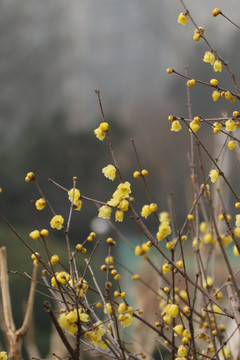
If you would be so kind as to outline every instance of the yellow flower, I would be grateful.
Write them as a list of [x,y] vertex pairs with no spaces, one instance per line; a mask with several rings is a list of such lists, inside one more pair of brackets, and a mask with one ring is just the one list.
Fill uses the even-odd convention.
[[105,177],[113,181],[115,179],[116,175],[116,170],[115,166],[112,165],[108,165],[102,169],[102,173],[103,173]]
[[117,207],[119,207],[117,208],[123,211],[127,211],[129,206],[129,202],[125,199],[124,199],[120,201]]
[[[81,195],[79,190],[75,188],[74,190],[72,187],[72,189],[68,191],[68,198],[71,202],[75,202],[80,199],[80,197]],[[74,200],[73,197],[73,191],[74,193]]]
[[218,100],[220,96],[220,92],[216,90],[215,89],[212,93],[212,97],[213,101],[217,101]]
[[178,17],[178,23],[183,24],[181,25],[186,25],[188,20],[188,17],[186,13],[181,12]]
[[233,247],[233,253],[235,256],[239,256],[239,252],[235,244]]
[[170,214],[168,212],[164,211],[159,214],[159,220],[161,224],[163,222],[170,223]]
[[216,60],[217,61],[214,61],[213,65],[213,69],[215,72],[219,72],[217,71],[221,72],[222,70],[222,62],[220,60]]
[[235,225],[238,227],[240,227],[240,214],[238,214],[234,217],[236,218]]
[[212,86],[217,86],[218,84],[218,80],[216,79],[212,79],[211,78],[210,83]]
[[[70,274],[66,273],[68,272],[62,271],[60,272],[55,273],[56,278],[57,282],[64,285],[68,283],[71,279],[71,278]],[[56,281],[54,281],[53,282],[52,286],[56,286]],[[55,280],[55,276],[54,279]]]
[[230,140],[228,143],[228,147],[231,151],[232,150],[237,146],[237,144],[235,140]]
[[110,303],[106,303],[106,305],[104,307],[104,313],[107,314],[109,313],[111,315],[113,312],[112,307]]
[[79,308],[77,314],[77,309],[75,309],[67,313],[65,312],[60,315],[58,319],[58,322],[61,327],[69,333],[73,335],[74,334],[78,331],[78,325],[77,327],[78,319],[82,322],[88,322],[89,320],[88,316],[84,311],[82,308]]
[[196,80],[194,79],[189,79],[186,84],[187,86],[191,88],[191,87],[195,86],[196,82]]
[[234,235],[239,238],[240,238],[240,227],[235,227],[234,230]]
[[117,210],[115,213],[115,221],[122,222],[124,217],[124,212],[121,210]]
[[182,128],[180,122],[178,120],[174,120],[172,123],[171,127],[171,131],[173,131],[177,132],[181,130]]
[[3,351],[1,352],[0,353],[0,360],[7,360],[8,359],[7,352]]
[[233,240],[230,234],[225,234],[227,235],[222,235],[220,236],[223,244],[226,248]]
[[236,129],[236,124],[234,120],[230,119],[228,120],[227,120],[225,124],[226,128],[226,131],[235,131]]
[[116,199],[121,199],[128,198],[130,193],[131,193],[131,187],[130,183],[126,181],[125,183],[120,183],[117,188],[113,195],[113,198]]
[[200,126],[200,125],[197,121],[196,123],[193,119],[193,122],[192,120],[190,124],[190,128],[191,130],[189,131],[193,131],[195,133],[199,130]]
[[187,347],[183,346],[185,345],[180,345],[178,349],[178,355],[181,356],[185,356],[187,353]]
[[101,130],[105,132],[108,131],[109,127],[109,124],[108,123],[104,121],[104,122],[101,123],[99,127]]
[[103,349],[106,348],[106,344],[102,341],[102,338],[106,332],[106,331],[103,327],[103,325],[101,321],[98,322],[94,324],[93,325],[93,330],[91,331],[86,332],[85,335],[86,338],[90,338],[94,346],[96,346],[96,347],[100,345]]
[[208,224],[205,222],[201,222],[200,225],[200,230],[202,233],[206,233],[208,230]]
[[46,204],[46,202],[44,198],[42,198],[38,199],[35,203],[35,207],[36,205],[37,210],[41,210],[45,208]]
[[214,169],[210,171],[209,175],[212,183],[214,183],[218,180],[219,176],[219,171]]
[[120,314],[118,318],[119,319],[121,324],[123,327],[127,327],[131,325],[133,318],[133,308],[129,306],[128,307],[125,303],[121,303],[118,308],[118,311]]
[[35,174],[32,172],[28,172],[25,178],[26,183],[27,182],[30,182],[35,179]]
[[105,262],[108,266],[109,265],[113,264],[114,260],[115,259],[111,256],[109,256],[105,258]]
[[57,230],[61,230],[62,226],[63,226],[64,218],[60,215],[56,215],[51,219],[50,224],[52,228],[56,228]]
[[82,201],[80,200],[76,200],[78,201],[74,202],[73,207],[74,210],[76,210],[80,211],[82,207]]
[[110,207],[107,205],[102,205],[104,206],[100,207],[98,211],[99,211],[98,216],[99,217],[105,219],[110,219],[112,210],[111,207]]
[[32,231],[29,235],[29,237],[35,240],[41,239],[40,238],[40,232],[37,230]]
[[203,61],[207,63],[210,63],[212,65],[214,64],[215,58],[214,54],[210,51],[206,51],[204,55]]
[[173,336],[177,336],[178,333],[179,336],[182,332],[183,330],[183,325],[176,325],[173,329],[177,334],[173,334],[175,335]]
[[157,237],[158,241],[159,241],[163,240],[166,236],[171,234],[171,228],[168,223],[169,222],[162,222],[159,226],[158,232],[157,233]]
[[141,212],[141,216],[147,218],[151,213],[152,212],[149,205],[144,205],[142,208]]
[[59,256],[57,255],[52,255],[51,259],[50,260],[50,261],[53,266],[57,263],[59,262]]
[[165,309],[166,314],[174,318],[178,316],[179,312],[179,307],[175,304],[168,304]]
[[167,263],[166,263],[162,265],[162,269],[164,274],[168,273],[171,269],[169,264]]
[[221,13],[221,10],[219,8],[215,8],[212,12],[212,16],[215,17]]
[[94,133],[98,139],[102,141],[103,139],[104,141],[105,136],[105,132],[99,127],[95,129],[94,132]]

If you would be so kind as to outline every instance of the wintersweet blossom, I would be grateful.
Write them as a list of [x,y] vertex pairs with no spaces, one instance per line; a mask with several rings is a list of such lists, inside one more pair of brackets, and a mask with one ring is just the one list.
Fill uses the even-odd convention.
[[118,311],[120,314],[118,318],[119,319],[121,324],[123,327],[127,327],[131,325],[133,318],[133,308],[129,306],[128,306],[124,303],[120,303],[118,309]]
[[102,169],[102,173],[103,173],[105,177],[113,181],[115,179],[116,175],[116,170],[115,166],[114,166],[110,164],[108,165]]
[[179,356],[183,356],[187,355],[187,347],[183,345],[180,345],[178,349],[178,354]]
[[226,128],[226,131],[235,131],[236,129],[236,124],[234,120],[232,119],[228,119],[230,120],[227,120],[225,124]]
[[215,58],[214,54],[210,51],[206,51],[204,55],[203,61],[207,63],[210,63],[212,65],[214,64]]
[[162,269],[164,274],[168,273],[171,269],[170,265],[167,263],[166,263],[162,265]]
[[36,230],[32,231],[29,235],[29,237],[35,240],[41,239],[40,238],[40,234],[39,230]]
[[37,210],[41,210],[45,208],[46,204],[46,202],[44,198],[42,198],[38,199],[35,203],[35,205]]
[[30,182],[35,179],[35,174],[32,172],[28,172],[25,178],[26,183],[27,182]]
[[217,101],[218,100],[220,96],[220,92],[216,90],[215,89],[212,93],[212,97],[213,101]]
[[190,125],[189,125],[191,130],[189,131],[193,131],[195,133],[199,130],[200,126],[200,123],[196,122],[194,121],[195,120],[191,121]]
[[1,351],[0,354],[0,360],[7,360],[8,359],[7,352],[5,351]]
[[160,223],[165,222],[170,223],[170,214],[168,212],[164,211],[159,214],[159,219]]
[[[75,202],[80,199],[80,197],[81,195],[79,190],[75,188],[74,190],[72,187],[72,189],[68,191],[68,198],[71,202]],[[74,200],[73,197],[73,193],[74,195]]]
[[240,227],[240,214],[237,214],[235,217],[236,221],[235,222],[235,226]]
[[178,23],[183,24],[181,25],[186,25],[188,20],[188,17],[186,13],[181,12],[178,17]]
[[119,207],[117,208],[123,211],[127,211],[129,207],[129,203],[128,200],[124,199],[122,199],[119,203],[117,207]]
[[115,221],[122,222],[124,217],[124,212],[121,210],[117,210],[115,213]]
[[64,219],[61,215],[56,215],[51,219],[50,224],[52,228],[56,228],[57,230],[61,230],[63,225]]
[[182,128],[180,122],[178,120],[174,120],[172,123],[171,127],[171,131],[177,132],[181,130]]
[[112,211],[112,208],[111,207],[107,205],[102,205],[104,206],[100,207],[98,211],[99,211],[98,216],[99,217],[105,219],[110,219]]
[[210,171],[209,175],[212,183],[214,183],[218,180],[219,176],[219,171],[214,169]]
[[234,150],[232,149],[236,148],[237,144],[235,140],[230,140],[228,143],[228,147],[230,150]]
[[94,132],[94,133],[98,139],[102,141],[103,139],[104,141],[105,136],[105,132],[99,127],[95,129]]
[[131,193],[131,186],[129,182],[127,181],[124,183],[120,183],[117,188],[115,192],[113,194],[113,198],[116,199],[121,199],[128,198],[130,193]]
[[69,333],[73,335],[74,334],[78,331],[78,326],[77,324],[80,319],[80,322],[88,322],[89,320],[88,314],[86,314],[82,308],[79,308],[77,313],[77,309],[74,309],[74,310],[67,313],[67,312],[62,313],[59,317],[58,320],[60,327],[67,331]]
[[174,318],[178,316],[179,312],[179,308],[178,305],[174,304],[168,304],[165,309],[166,314]]
[[166,236],[171,234],[171,228],[168,222],[162,222],[159,226],[159,228],[156,236],[157,236],[158,241],[159,241],[163,240]]
[[152,212],[149,205],[144,205],[142,208],[141,212],[141,216],[147,218],[151,213]]
[[89,331],[86,332],[85,335],[86,338],[90,338],[94,346],[96,347],[100,345],[102,349],[108,348],[107,347],[107,346],[103,340],[102,339],[102,338],[106,332],[106,331],[103,327],[103,325],[101,321],[96,322],[98,323],[93,324],[93,330]]
[[220,60],[216,60],[217,61],[214,61],[213,65],[213,69],[215,72],[219,72],[217,71],[221,72],[222,70],[222,62]]
[[220,8],[215,8],[212,12],[212,16],[215,17],[221,13],[221,12]]

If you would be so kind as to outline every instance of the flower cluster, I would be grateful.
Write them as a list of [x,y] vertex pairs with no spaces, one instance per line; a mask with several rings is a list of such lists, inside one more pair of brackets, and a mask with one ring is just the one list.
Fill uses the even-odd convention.
[[157,234],[156,234],[158,241],[161,241],[169,235],[171,234],[171,228],[169,224],[170,222],[170,218],[168,213],[166,212],[162,212],[159,217],[160,223]]
[[99,209],[98,217],[100,217],[104,219],[110,219],[113,207],[117,208],[116,212],[115,213],[115,221],[123,221],[124,211],[125,213],[128,209],[129,205],[129,201],[127,200],[129,197],[130,192],[131,194],[131,187],[130,183],[126,181],[125,183],[120,183],[117,187],[116,191],[113,193],[112,198],[108,201],[106,205],[101,206]]
[[58,319],[58,322],[62,329],[66,330],[68,333],[73,335],[77,332],[79,327],[79,323],[82,322],[84,323],[89,322],[89,317],[86,313],[82,307],[78,308],[68,312],[65,309],[61,310],[64,311],[60,315]]
[[68,198],[71,202],[72,204],[73,202],[73,209],[76,210],[81,210],[82,206],[82,201],[80,199],[81,195],[79,190],[75,188],[74,190],[72,187],[72,189],[68,191]]
[[109,125],[107,122],[102,122],[99,126],[99,127],[94,130],[94,133],[98,139],[102,141],[103,140],[104,140],[106,132],[108,131]]

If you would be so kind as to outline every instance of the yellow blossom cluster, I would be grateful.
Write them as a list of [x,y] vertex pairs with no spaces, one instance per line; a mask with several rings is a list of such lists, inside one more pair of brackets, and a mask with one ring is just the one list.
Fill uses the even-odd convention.
[[87,291],[89,287],[87,281],[85,279],[81,278],[77,280],[75,278],[75,281],[72,281],[71,277],[69,281],[68,280],[68,285],[73,289],[76,295],[77,296],[83,298]]
[[68,333],[74,335],[78,330],[78,326],[79,322],[83,322],[85,323],[89,321],[89,317],[86,313],[83,308],[78,308],[68,312],[65,311],[61,313],[58,319],[58,322],[62,329],[66,330]]
[[160,223],[157,234],[156,234],[158,241],[161,241],[169,235],[171,234],[171,228],[169,224],[170,222],[170,217],[168,213],[166,212],[162,212],[159,217]]
[[149,204],[151,205],[144,205],[142,208],[141,212],[141,216],[147,218],[151,213],[156,211],[157,209],[157,204],[153,203]]
[[118,318],[120,322],[123,327],[127,327],[131,325],[133,318],[133,308],[129,306],[128,306],[124,303],[120,303],[118,307],[118,310],[119,314]]
[[110,219],[113,207],[117,207],[115,214],[115,221],[117,221],[122,222],[123,220],[124,213],[128,210],[129,205],[129,201],[127,200],[129,197],[130,192],[131,194],[131,187],[130,183],[126,181],[127,182],[121,183],[118,185],[116,190],[113,194],[111,200],[108,201],[106,205],[101,206],[99,209],[98,217],[100,217],[104,219]]
[[81,195],[79,190],[75,188],[74,190],[72,187],[72,189],[68,191],[68,199],[69,199],[72,204],[73,202],[73,209],[76,210],[81,210],[82,206],[82,201],[80,199]]
[[85,338],[90,339],[94,346],[96,347],[100,345],[102,349],[106,349],[108,348],[107,344],[107,340],[106,342],[102,340],[102,337],[105,335],[106,331],[103,326],[103,323],[100,321],[94,324],[93,325],[92,330],[85,332]]
[[30,181],[35,180],[35,174],[32,172],[28,172],[25,178],[26,183],[27,182],[32,182]]
[[55,277],[54,275],[51,279],[51,285],[54,287],[58,287],[58,284],[66,285],[70,280],[71,278],[70,274],[64,271],[60,271],[62,272],[55,272]]
[[109,128],[109,124],[106,122],[102,122],[99,126],[99,127],[94,130],[94,133],[98,139],[102,141],[103,140],[104,140],[106,132],[107,132]]
[[148,251],[149,253],[150,247],[148,242],[146,243],[144,243],[140,245],[137,245],[135,248],[135,255],[140,256],[145,255]]

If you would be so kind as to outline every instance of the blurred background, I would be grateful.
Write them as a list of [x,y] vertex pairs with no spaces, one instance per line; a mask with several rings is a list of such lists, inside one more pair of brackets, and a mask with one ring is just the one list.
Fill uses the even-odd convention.
[[[130,139],[134,139],[143,168],[150,170],[148,180],[154,202],[158,203],[159,210],[166,210],[168,206],[168,194],[173,191],[176,203],[181,205],[178,215],[180,219],[189,207],[189,166],[188,162],[189,142],[188,132],[171,133],[167,115],[188,116],[185,86],[185,80],[174,75],[166,75],[166,67],[172,67],[183,74],[188,64],[190,76],[208,82],[214,76],[210,65],[203,63],[202,59],[207,47],[202,41],[196,42],[192,39],[194,28],[190,21],[185,27],[177,23],[178,13],[184,10],[178,0],[165,1],[161,0],[69,0],[0,0],[0,160],[1,166],[0,185],[3,190],[0,201],[0,209],[13,225],[27,235],[36,225],[30,201],[39,197],[33,185],[24,182],[27,171],[34,171],[42,189],[57,213],[67,214],[69,204],[64,193],[49,182],[47,178],[52,178],[68,189],[72,188],[72,176],[78,176],[78,185],[82,194],[107,202],[116,186],[103,177],[100,169],[112,162],[106,143],[99,142],[92,133],[102,119],[94,88],[100,89],[106,119],[109,123],[116,156],[124,178],[133,183],[132,188],[138,210],[147,200],[140,185],[133,181],[132,174],[138,167]],[[225,14],[237,22],[240,5],[239,0],[215,1],[202,0],[200,6],[198,2],[185,1],[198,25],[206,28],[206,36],[210,42],[230,64],[238,80],[239,76],[239,51],[236,42],[238,30],[221,17],[213,18],[211,14],[214,7],[220,7]],[[215,103],[211,99],[211,89],[198,85],[191,89],[192,114],[204,117],[218,116],[223,108],[230,113],[239,108],[222,99]],[[82,238],[90,231],[89,220],[97,214],[96,206],[84,203],[82,212],[72,226],[72,234],[79,242],[79,226]],[[16,241],[11,248],[9,261],[13,268],[18,268],[23,261],[16,253]],[[233,88],[225,70],[216,76],[231,92]],[[6,231],[6,226],[1,225],[0,245],[5,245],[11,237]],[[48,226],[49,215],[41,217],[43,226]],[[202,129],[200,136],[206,139],[209,134]]]

